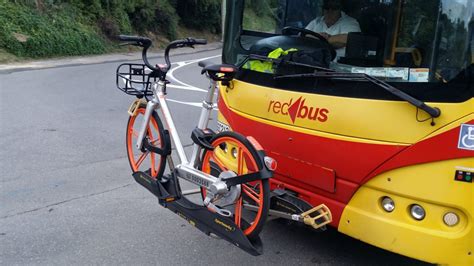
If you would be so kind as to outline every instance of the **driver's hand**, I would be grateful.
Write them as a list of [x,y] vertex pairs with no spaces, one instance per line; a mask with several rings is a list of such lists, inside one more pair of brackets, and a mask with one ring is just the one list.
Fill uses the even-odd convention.
[[327,41],[331,36],[331,35],[327,33],[323,32],[318,33],[325,38]]

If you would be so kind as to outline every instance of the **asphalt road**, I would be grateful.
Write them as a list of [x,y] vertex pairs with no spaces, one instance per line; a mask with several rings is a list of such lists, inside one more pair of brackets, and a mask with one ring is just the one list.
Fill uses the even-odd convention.
[[[264,243],[264,254],[258,257],[251,256],[225,241],[206,236],[169,211],[160,207],[152,195],[133,181],[127,160],[124,140],[127,117],[127,109],[133,98],[115,89],[115,72],[118,62],[71,65],[65,67],[56,66],[52,68],[0,72],[0,253],[0,265],[40,264],[57,265],[125,264],[130,265],[256,265],[422,265],[423,263],[382,250],[330,230],[320,233],[279,221],[268,222],[261,236]],[[201,101],[204,95],[202,91],[171,88],[169,92],[170,106],[184,144],[191,145],[189,135],[199,116],[199,109],[194,105]],[[197,64],[180,63],[173,75],[177,80],[204,89],[209,85],[201,75]],[[178,62],[220,55],[220,49],[174,56],[171,61]],[[172,85],[184,85],[173,79]],[[217,63],[220,57],[212,57]]]

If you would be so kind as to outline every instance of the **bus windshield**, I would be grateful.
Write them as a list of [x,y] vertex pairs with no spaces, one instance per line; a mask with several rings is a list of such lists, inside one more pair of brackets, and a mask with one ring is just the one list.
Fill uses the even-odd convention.
[[[238,41],[241,50],[237,54],[230,50],[224,50],[224,59],[235,64],[242,60],[246,55],[271,51],[276,48],[302,50],[307,50],[309,46],[296,42],[280,41],[277,36],[286,36],[306,39],[311,38],[323,42],[329,42],[334,56],[328,62],[328,67],[339,72],[363,73],[379,78],[395,82],[447,83],[465,76],[462,71],[471,71],[474,60],[474,1],[470,0],[308,0],[245,0],[242,6],[241,25]],[[315,36],[303,30],[316,32]],[[260,49],[268,44],[267,49]]]

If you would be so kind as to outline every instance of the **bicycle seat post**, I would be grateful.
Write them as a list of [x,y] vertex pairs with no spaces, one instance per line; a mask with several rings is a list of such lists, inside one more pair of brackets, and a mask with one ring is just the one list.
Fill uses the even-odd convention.
[[199,129],[203,129],[207,128],[211,112],[214,106],[214,97],[217,86],[217,82],[211,79],[210,78],[210,83],[208,91],[205,98],[202,103],[202,107],[203,107],[200,118],[198,123],[198,127]]
[[[214,97],[217,86],[217,81],[213,80],[214,79],[209,78],[210,82],[209,88],[205,97],[203,101],[202,102],[202,107],[200,117],[198,123],[197,128],[205,130],[208,126],[209,121],[211,113],[214,107]],[[195,167],[199,162],[199,155],[201,150],[200,147],[196,144],[194,144],[193,152],[191,158],[191,163],[192,161]]]

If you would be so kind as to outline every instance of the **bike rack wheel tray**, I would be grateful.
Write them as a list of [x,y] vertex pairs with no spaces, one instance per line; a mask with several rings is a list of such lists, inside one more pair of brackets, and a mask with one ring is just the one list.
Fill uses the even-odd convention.
[[183,197],[175,176],[171,175],[162,177],[158,182],[145,172],[138,171],[133,173],[134,179],[140,184],[146,188],[158,198],[160,205],[172,211],[192,225],[203,232],[208,235],[214,234],[223,239],[231,243],[252,255],[257,256],[263,254],[263,247],[260,237],[250,239],[245,236],[243,232],[234,222],[232,218],[226,217],[210,211],[207,207],[196,204]]

